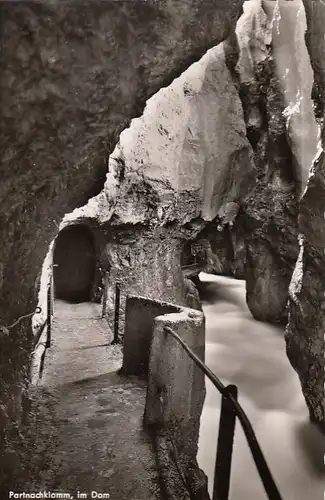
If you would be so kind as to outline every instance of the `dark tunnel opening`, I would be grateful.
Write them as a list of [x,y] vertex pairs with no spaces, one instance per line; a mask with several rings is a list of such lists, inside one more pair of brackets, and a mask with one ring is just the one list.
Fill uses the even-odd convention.
[[54,282],[55,298],[64,300],[73,303],[77,303],[86,302],[91,300],[92,290],[95,276],[96,264],[96,253],[93,235],[91,231],[87,226],[81,225],[76,225],[65,228],[61,231],[56,239],[54,251],[54,275]]

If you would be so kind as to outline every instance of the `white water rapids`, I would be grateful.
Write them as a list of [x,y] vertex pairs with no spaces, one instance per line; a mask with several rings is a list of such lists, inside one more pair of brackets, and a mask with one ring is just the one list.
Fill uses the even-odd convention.
[[[313,425],[309,423],[308,413],[297,375],[291,366],[286,356],[283,329],[272,325],[255,321],[248,310],[245,300],[245,282],[229,278],[201,273],[200,278],[203,285],[202,299],[204,312],[206,317],[206,363],[225,385],[234,384],[239,388],[239,400],[252,424],[269,466],[284,500],[315,500],[322,499],[324,494],[323,473],[323,437]],[[237,419],[232,468],[230,500],[262,500],[267,498],[240,425]],[[220,394],[208,380],[206,380],[207,392],[201,422],[198,459],[199,465],[208,476],[210,496],[212,492],[221,399]]]

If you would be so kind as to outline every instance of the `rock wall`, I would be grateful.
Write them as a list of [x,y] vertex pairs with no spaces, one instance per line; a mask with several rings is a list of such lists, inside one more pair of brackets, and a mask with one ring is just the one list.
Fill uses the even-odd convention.
[[[208,0],[203,4],[195,0],[162,2],[150,1],[117,2],[113,0],[84,2],[45,0],[41,2],[1,2],[1,55],[0,60],[1,82],[1,149],[0,280],[0,307],[1,325],[9,325],[20,315],[35,309],[37,294],[35,283],[50,243],[57,233],[59,222],[64,214],[83,204],[102,189],[107,169],[107,159],[118,139],[120,133],[133,117],[141,113],[147,99],[161,87],[168,84],[193,62],[198,60],[208,49],[226,38],[236,19],[241,0],[215,2]],[[1,438],[8,444],[9,428],[21,415],[21,395],[28,383],[28,368],[32,339],[30,324],[24,321],[9,334],[1,328],[0,349],[2,354],[0,365],[1,385],[0,392]]]
[[[149,100],[142,116],[133,120],[129,128],[124,130],[116,147],[109,159],[107,179],[103,191],[85,206],[75,210],[65,218],[63,225],[83,218],[94,219],[104,236],[105,244],[101,257],[102,268],[108,271],[108,312],[113,312],[115,285],[118,280],[122,284],[122,312],[126,293],[144,295],[152,298],[200,308],[199,301],[194,289],[184,278],[181,268],[181,256],[185,242],[193,238],[211,221],[241,201],[247,193],[255,174],[252,149],[247,139],[242,106],[233,77],[226,63],[225,46],[220,44],[206,53],[199,62],[195,63],[168,87],[161,90]],[[112,322],[112,313],[107,316]]]
[[187,253],[185,261],[189,266],[189,271],[192,275],[197,277],[200,271],[204,271],[209,273],[227,276],[232,276],[238,279],[245,279],[246,275],[245,268],[247,259],[246,256],[246,236],[240,217],[238,217],[239,205],[235,204],[236,208],[232,214],[225,217],[221,215],[206,225],[205,229],[201,231],[197,237],[186,245],[185,249]]
[[[247,303],[256,319],[285,322],[289,311],[289,319],[285,334],[288,357],[293,367],[298,373],[312,420],[324,430],[324,316],[324,218],[325,208],[324,181],[325,163],[324,154],[325,50],[324,33],[325,7],[323,3],[306,0],[302,3],[296,0],[288,2],[283,1],[245,2],[243,15],[237,24],[237,32],[240,57],[237,66],[248,137],[252,145],[257,172],[257,182],[241,208],[232,228],[226,225],[224,230],[220,219],[211,229],[206,228],[209,251],[206,263],[213,271],[234,274],[234,267],[238,258],[240,265],[245,258],[246,263],[244,272],[247,282]],[[244,239],[246,252],[240,251]],[[222,230],[216,238],[216,227]],[[321,128],[321,143],[317,143]],[[298,256],[298,240],[301,244]],[[309,60],[304,38],[310,55]]]
[[[289,360],[299,376],[311,417],[324,431],[324,317],[324,215],[325,211],[324,176],[325,162],[324,155],[325,49],[324,34],[325,6],[321,1],[249,1],[244,3],[244,12],[237,24],[237,47],[233,40],[228,41],[231,45],[228,61],[237,80],[243,105],[248,137],[253,148],[257,175],[251,191],[238,210],[235,219],[218,217],[202,231],[192,245],[202,269],[223,274],[239,275],[246,278],[247,302],[254,317],[261,320],[287,322],[288,311],[290,316],[285,335]],[[240,56],[237,65],[232,55],[237,52]],[[319,143],[319,129],[321,129],[321,143]]]
[[[208,48],[226,37],[241,2],[219,2],[207,1],[203,7],[194,1],[184,3],[177,1],[161,5],[156,2],[85,2],[82,9],[79,2],[9,2],[1,4],[2,34],[1,71],[1,92],[2,96],[1,159],[1,242],[1,314],[3,322],[16,316],[34,296],[33,285],[51,239],[57,232],[56,224],[65,213],[82,204],[102,188],[107,167],[106,161],[118,138],[130,119],[141,112],[147,98],[179,74],[191,63],[203,55]],[[14,283],[19,283],[19,294]]]
[[237,23],[236,37],[227,40],[227,63],[237,84],[243,107],[247,136],[253,148],[256,177],[251,189],[235,210],[219,215],[198,237],[195,244],[207,242],[206,269],[219,273],[246,278],[247,302],[254,317],[258,320],[287,323],[288,288],[298,254],[298,223],[299,199],[306,185],[309,170],[317,150],[318,132],[319,126],[314,116],[311,96],[313,79],[311,66],[304,40],[306,18],[302,1],[269,1],[253,0],[244,3],[243,13]]
[[293,367],[298,373],[309,410],[311,419],[319,425],[323,432],[325,428],[324,377],[324,341],[325,315],[324,311],[325,281],[324,271],[325,263],[324,251],[325,241],[325,224],[324,220],[325,208],[325,156],[324,152],[325,136],[324,124],[325,82],[325,41],[324,37],[325,7],[324,3],[304,0],[307,15],[308,25],[306,40],[315,76],[313,95],[315,102],[315,114],[322,128],[321,139],[318,153],[313,163],[307,186],[300,202],[299,213],[300,251],[290,286],[289,321],[286,330],[287,353]]
[[[248,137],[252,145],[257,172],[257,181],[236,219],[235,234],[242,228],[246,245],[246,263],[245,270],[248,306],[256,319],[286,322],[289,311],[289,320],[285,335],[289,360],[299,376],[312,420],[324,429],[324,317],[323,313],[324,289],[323,283],[324,255],[324,193],[322,187],[324,183],[324,74],[324,32],[325,8],[322,2],[280,0],[276,2],[266,1],[245,2],[243,15],[240,19],[236,29],[240,54],[237,66]],[[321,129],[322,144],[318,143]],[[300,245],[300,251],[298,256],[298,240]]]
[[[123,230],[117,230],[118,242],[114,241],[112,231],[106,241],[102,267],[109,269],[108,274],[107,317],[109,324],[113,327],[115,299],[115,290],[116,282],[120,283],[121,298],[119,334],[123,336],[124,330],[125,300],[127,295],[146,296],[155,299],[183,305],[192,305],[181,269],[180,264],[181,244],[175,234],[167,233],[153,234],[149,231],[132,229],[131,234],[132,243],[125,237],[123,242]],[[198,299],[195,307],[200,308],[200,303]]]
[[[295,42],[304,34],[302,21],[295,14],[300,11],[296,2],[291,2],[288,13],[288,3],[284,1],[278,2],[246,2],[243,15],[239,21],[236,29],[240,51],[240,57],[236,68],[239,74],[241,94],[247,127],[247,133],[254,149],[257,172],[257,181],[244,206],[239,221],[243,225],[246,243],[246,279],[247,303],[256,319],[277,322],[287,322],[287,312],[288,288],[298,252],[298,226],[297,222],[299,193],[309,167],[308,161],[313,144],[315,154],[317,142],[317,128],[310,130],[311,141],[308,150],[304,149],[305,138],[300,140],[299,133],[300,120],[313,110],[307,84],[302,88],[301,81],[294,77],[297,67],[296,60],[304,55]],[[294,109],[301,96],[304,103],[304,113],[292,112],[289,120],[289,108]],[[289,37],[285,27],[290,26]],[[247,26],[251,27],[247,38]],[[293,3],[296,9],[292,15]]]

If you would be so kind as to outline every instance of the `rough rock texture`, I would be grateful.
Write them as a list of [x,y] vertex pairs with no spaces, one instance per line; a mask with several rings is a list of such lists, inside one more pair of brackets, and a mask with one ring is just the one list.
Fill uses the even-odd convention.
[[[325,88],[325,75],[324,52],[324,3],[313,0],[303,0],[304,5],[307,18],[307,31],[305,37],[308,50],[309,51],[311,64],[314,71],[313,95],[315,106],[315,115],[320,121],[324,123],[325,103],[324,104]],[[324,142],[325,131],[323,126],[322,131],[322,137]]]
[[324,345],[325,311],[324,303],[325,289],[325,278],[324,274],[325,262],[324,252],[325,240],[325,224],[324,220],[325,206],[325,156],[324,152],[325,136],[324,126],[325,82],[325,41],[324,37],[325,3],[305,0],[304,4],[306,9],[308,24],[306,40],[315,76],[315,82],[313,96],[316,104],[315,113],[322,127],[322,139],[319,152],[313,164],[307,187],[300,202],[299,220],[300,242],[300,252],[290,286],[290,308],[289,321],[286,330],[287,353],[292,365],[298,373],[312,420],[318,424],[324,432],[325,427],[324,378]]
[[[298,129],[303,118],[310,117],[311,100],[306,98],[302,114],[290,100],[299,86],[299,80],[295,88],[290,79],[288,86],[284,76],[285,72],[283,58],[278,61],[278,55],[284,52],[289,60],[292,46],[286,47],[287,40],[282,40],[278,33],[279,21],[274,14],[275,2],[264,2],[253,0],[244,3],[243,13],[237,24],[236,37],[231,37],[225,42],[226,60],[242,101],[247,136],[254,151],[255,179],[247,196],[236,204],[228,205],[227,210],[220,211],[215,219],[205,227],[193,243],[191,252],[196,254],[199,263],[205,262],[205,270],[246,279],[247,303],[254,317],[259,320],[284,323],[287,319],[288,288],[298,253],[298,197],[306,166],[302,159],[309,158],[313,143],[316,151],[317,136],[311,135],[312,140],[308,148],[304,147],[307,138],[299,136]],[[310,133],[318,129],[313,120]],[[294,18],[291,32],[297,31]],[[303,98],[309,89],[306,83]],[[196,245],[202,249],[198,253]]]
[[132,121],[130,127],[121,134],[119,142],[109,159],[107,179],[103,191],[84,207],[77,209],[65,218],[63,225],[87,217],[95,220],[106,240],[101,257],[101,265],[108,273],[108,309],[112,311],[114,303],[115,282],[120,281],[123,299],[126,292],[199,308],[199,301],[194,289],[184,279],[181,267],[181,256],[185,241],[194,238],[207,223],[241,201],[247,193],[254,174],[254,168],[252,149],[247,138],[241,102],[232,76],[226,64],[224,45],[220,44],[209,51],[169,86],[161,90],[148,101],[143,116]]
[[[72,217],[84,216],[90,212],[107,233],[104,267],[111,269],[111,305],[113,301],[113,288],[116,280],[122,280],[128,290],[155,298],[187,304],[180,267],[180,259],[185,241],[195,239],[194,244],[206,250],[206,266],[218,273],[238,245],[238,257],[245,260],[245,269],[237,265],[240,274],[245,275],[247,283],[247,302],[255,318],[275,322],[285,322],[287,318],[288,288],[298,253],[298,224],[299,198],[305,186],[313,150],[316,155],[317,125],[311,113],[309,66],[302,40],[305,24],[301,2],[293,1],[289,7],[284,0],[280,2],[247,1],[237,27],[237,39],[230,37],[226,43],[215,48],[168,88],[162,90],[148,103],[143,117],[132,122],[131,127],[123,132],[118,145],[109,160],[109,171],[104,191],[86,207],[76,212]],[[234,222],[233,204],[239,205],[234,227],[235,243],[229,241],[229,222]],[[221,236],[226,239],[225,256],[220,255],[222,246],[214,229],[223,229]],[[286,69],[281,50],[289,57],[295,55],[295,63]],[[238,105],[238,92],[241,97],[246,127],[244,131]],[[294,38],[294,43],[282,36],[287,25]],[[252,190],[247,194],[253,172],[257,176]],[[254,163],[245,136],[246,132],[254,152]],[[236,266],[231,263],[229,271],[236,272]],[[308,71],[306,80],[302,83],[304,71]],[[300,128],[303,120],[309,127]],[[300,358],[307,356],[305,347]],[[317,383],[312,387],[318,395]],[[299,364],[297,358],[293,363],[296,368]],[[303,57],[298,65],[298,53]]]
[[[247,11],[238,22],[237,31],[238,39],[241,52],[237,68],[240,80],[240,90],[244,108],[247,127],[247,134],[254,148],[257,171],[257,182],[243,209],[241,220],[245,233],[246,245],[246,278],[247,304],[256,319],[277,322],[286,322],[287,315],[288,288],[298,251],[297,234],[297,217],[298,213],[297,186],[301,177],[296,173],[299,167],[292,152],[290,136],[287,125],[285,114],[287,95],[277,71],[277,53],[273,47],[286,52],[288,59],[290,53],[284,43],[278,45],[274,40],[274,32],[277,28],[272,23],[272,15],[266,15],[261,2],[246,2],[255,6]],[[247,23],[251,24],[250,35],[247,40]],[[248,61],[251,61],[251,73],[248,71],[249,67]]]
[[306,15],[302,0],[281,0],[277,2],[267,0],[263,0],[262,4],[269,20],[272,20],[272,53],[275,64],[275,70],[282,90],[285,107],[283,114],[286,121],[286,127],[288,138],[288,142],[292,151],[294,162],[295,177],[297,186],[297,192],[299,196],[304,192],[309,174],[310,167],[314,159],[317,148],[319,127],[314,115],[313,104],[311,98],[313,86],[313,72],[305,41],[305,33],[307,28]]
[[[230,27],[234,26],[241,0],[221,1],[208,0],[203,3],[195,0],[160,2],[155,1],[119,1],[108,0],[87,2],[69,1],[25,2],[5,1],[0,3],[2,32],[0,65],[1,77],[1,161],[0,284],[1,294],[0,305],[1,325],[8,325],[21,314],[32,311],[36,303],[35,282],[50,243],[57,231],[57,224],[65,213],[86,202],[89,197],[98,193],[103,186],[107,159],[120,134],[131,118],[141,113],[146,99],[164,85],[168,84],[187,67],[202,56],[206,50],[227,37]],[[31,344],[31,332],[27,322],[23,323],[9,332],[1,329],[1,414],[4,422],[19,418],[21,393],[27,382],[27,367]],[[1,437],[7,440],[8,436],[4,430]]]
[[[284,321],[289,282],[298,251],[297,234],[302,232],[301,251],[291,285],[290,319],[286,334],[289,358],[298,372],[313,420],[324,421],[323,382],[323,328],[324,208],[324,155],[320,154],[300,205],[300,218],[297,226],[298,198],[304,188],[313,151],[303,149],[302,143],[315,144],[303,133],[315,126],[301,128],[299,118],[311,120],[310,109],[296,92],[299,86],[309,93],[310,77],[300,84],[307,67],[304,58],[292,80],[285,80],[286,68],[270,49],[271,42],[279,57],[284,43],[290,57],[304,49],[301,30],[288,23],[288,34],[294,34],[294,47],[278,34],[286,32],[285,10],[299,8],[299,1],[249,1],[237,29],[238,41],[232,35],[227,42],[212,49],[169,87],[160,91],[148,102],[144,115],[124,131],[112,155],[113,146],[131,118],[140,114],[147,98],[202,56],[208,48],[229,37],[242,1],[152,1],[50,2],[2,2],[1,105],[1,198],[0,301],[1,325],[9,323],[35,306],[35,283],[41,264],[63,214],[101,192],[85,206],[67,217],[63,225],[86,218],[102,235],[99,260],[109,279],[108,305],[113,306],[115,281],[122,281],[122,290],[194,307],[197,297],[181,271],[181,258],[185,243],[198,237],[198,246],[206,247],[212,270],[224,266],[230,251],[245,258],[248,304],[256,319]],[[8,424],[22,417],[20,401],[28,377],[27,368],[32,336],[25,322],[9,331],[0,327],[0,373],[2,382],[0,400],[1,437],[8,447]],[[324,108],[324,3],[305,0],[308,25],[307,42],[315,77],[313,88],[316,117],[321,121]],[[240,208],[235,223],[235,243],[229,241],[228,212],[234,204]],[[202,241],[200,232],[210,225],[212,233]],[[222,237],[227,241],[225,257],[220,256]],[[275,21],[271,27],[267,13],[276,11]],[[250,182],[255,175],[258,180],[247,198]],[[302,28],[303,13],[300,9],[297,26]],[[215,235],[219,225],[227,229]],[[108,163],[105,188],[101,191]],[[242,233],[246,235],[244,251]]]
[[245,233],[242,226],[238,224],[239,218],[237,218],[239,205],[233,204],[237,206],[231,217],[226,217],[219,216],[205,227],[194,240],[190,241],[183,252],[184,264],[189,266],[189,273],[194,277],[198,275],[201,270],[209,273],[228,276],[232,276],[238,279],[245,279],[246,250]]
[[[186,2],[176,1],[165,3],[135,1],[129,2],[85,2],[81,9],[80,2],[3,2],[1,8],[2,32],[1,77],[2,161],[1,165],[2,187],[1,233],[2,247],[2,283],[3,317],[16,314],[13,305],[29,299],[30,284],[35,278],[51,236],[55,234],[54,221],[60,220],[64,213],[81,204],[101,188],[106,169],[106,159],[129,120],[140,112],[147,98],[202,55],[208,48],[226,37],[241,1],[205,2],[204,6],[195,1]],[[20,284],[21,291],[25,291],[24,297],[20,299],[14,287],[15,282]],[[28,253],[30,243],[38,240],[38,246]],[[11,304],[10,312],[6,310],[6,304]]]

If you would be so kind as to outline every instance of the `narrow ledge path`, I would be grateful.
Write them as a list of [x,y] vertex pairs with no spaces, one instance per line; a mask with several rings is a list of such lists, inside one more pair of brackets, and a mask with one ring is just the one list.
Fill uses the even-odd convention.
[[161,498],[155,459],[151,443],[148,437],[142,429],[142,418],[144,409],[146,390],[146,383],[137,379],[120,376],[117,372],[121,365],[122,358],[121,347],[110,345],[112,338],[107,322],[100,317],[100,306],[94,303],[69,304],[56,300],[53,325],[52,345],[47,354],[41,385],[52,389],[56,392],[58,404],[56,409],[57,427],[57,442],[54,446],[52,459],[47,471],[43,473],[43,486],[45,490],[59,492],[69,492],[74,499],[78,499],[78,492],[87,494],[87,498],[91,498],[91,492],[110,494],[110,500],[157,500]]

